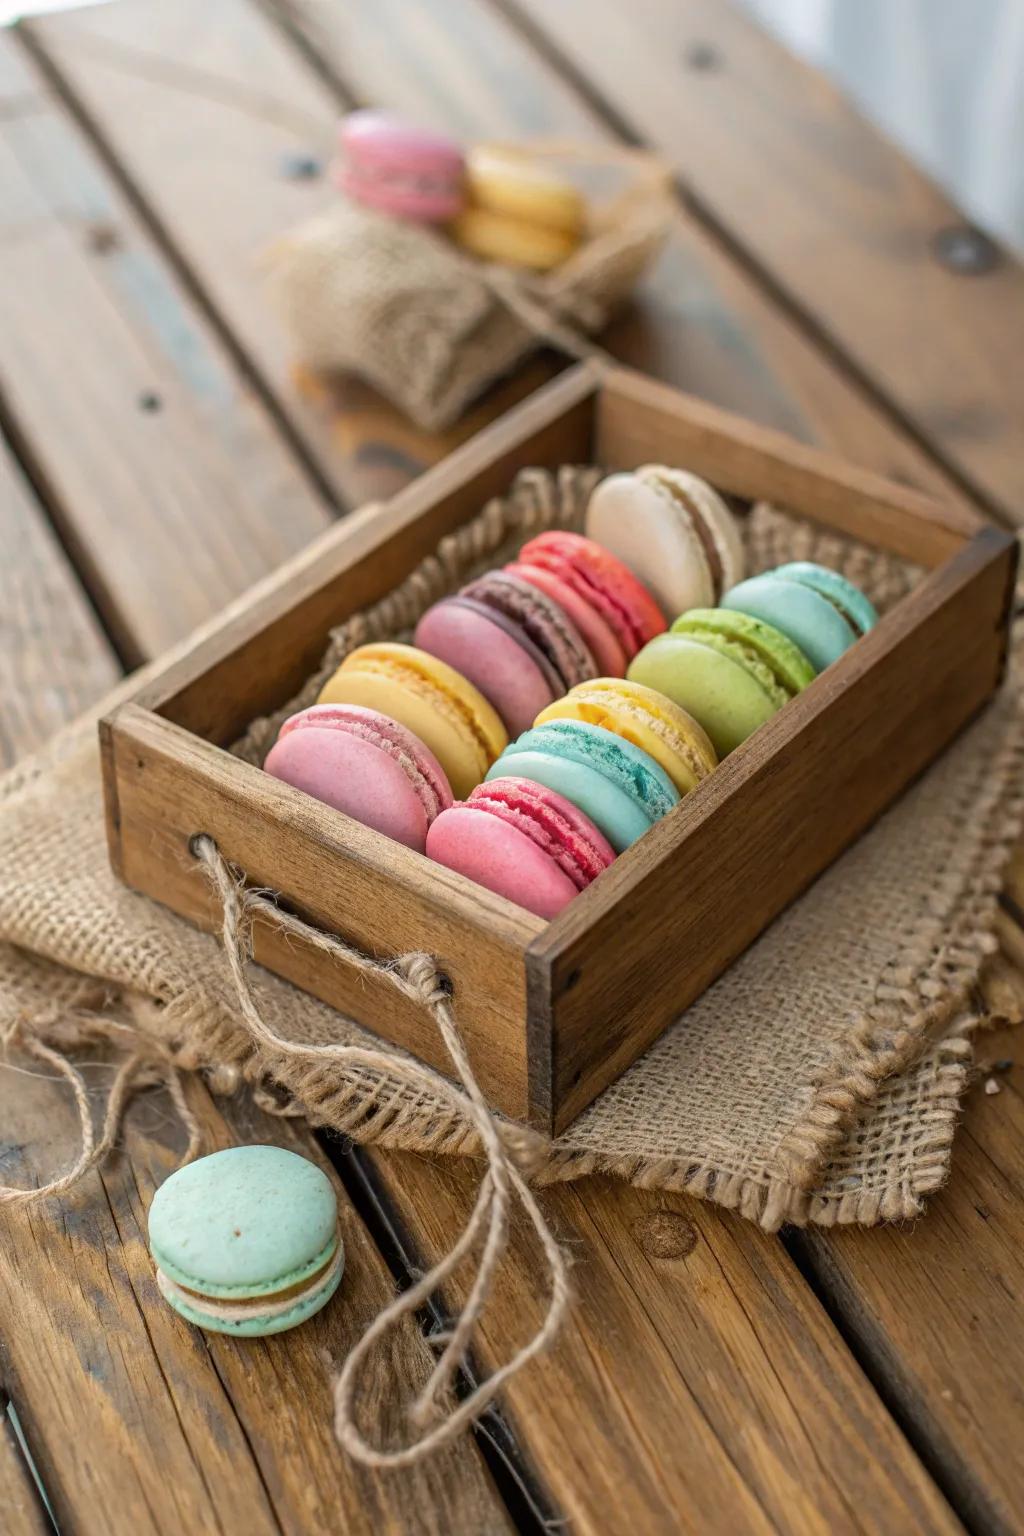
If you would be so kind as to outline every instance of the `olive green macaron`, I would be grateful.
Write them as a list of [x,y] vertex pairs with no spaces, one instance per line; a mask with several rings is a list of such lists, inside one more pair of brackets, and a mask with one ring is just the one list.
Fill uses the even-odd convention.
[[670,631],[651,640],[632,661],[627,676],[632,680],[658,690],[694,717],[707,733],[721,758],[737,747],[816,677],[816,671],[802,651],[775,627],[745,614],[718,609],[694,609],[677,618]]

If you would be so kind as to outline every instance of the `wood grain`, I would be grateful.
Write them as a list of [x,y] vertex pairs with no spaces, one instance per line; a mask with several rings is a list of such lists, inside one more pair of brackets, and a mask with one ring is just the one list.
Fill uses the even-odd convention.
[[[3,241],[5,281],[0,285],[0,330],[5,338],[0,370],[3,400],[24,454],[39,467],[62,531],[106,621],[129,661],[154,653],[179,637],[328,524],[328,510],[243,375],[152,242],[96,155],[58,107],[15,41],[0,35],[0,101],[9,104],[0,123],[0,237]],[[148,509],[146,536],[139,537],[139,508]]]
[[[325,483],[348,506],[388,496],[484,418],[441,440],[416,433],[366,387],[354,381],[310,381],[294,370],[288,338],[270,299],[264,256],[268,247],[334,197],[328,174],[340,106],[336,98],[273,26],[245,0],[130,0],[103,14],[104,6],[31,25],[30,35],[59,73],[157,221],[163,236],[229,332]],[[502,392],[500,404],[509,405],[545,376],[536,372]],[[308,161],[314,174],[297,174],[295,168]]]
[[[688,207],[681,205],[666,252],[642,285],[638,300],[600,340],[620,360],[765,424],[833,448],[852,461],[950,500],[961,497],[951,480],[771,298],[761,284]],[[467,139],[540,135],[617,142],[605,118],[528,44],[497,7],[484,0],[439,0],[414,8],[394,0],[268,0],[343,87],[342,95],[392,107]]]
[[[720,232],[830,347],[837,348],[894,414],[1009,521],[1022,522],[1024,502],[1024,396],[1011,385],[1024,344],[1024,268],[1005,250],[983,276],[962,276],[938,263],[932,248],[940,231],[964,225],[963,216],[931,182],[865,123],[824,76],[798,61],[732,5],[715,0],[641,0],[625,8],[613,0],[511,0],[505,9],[524,15],[632,132],[668,153],[698,214]],[[693,58],[711,59],[711,68],[697,69]]]
[[53,1528],[47,1515],[27,1462],[16,1437],[14,1427],[7,1413],[8,1404],[4,1392],[0,1388],[0,1525],[7,1536],[52,1536]]
[[[131,704],[117,713],[107,727],[108,828],[112,827],[116,864],[121,879],[207,929],[220,930],[223,909],[189,848],[192,837],[205,832],[253,886],[276,891],[304,920],[385,961],[414,951],[428,951],[450,979],[459,1003],[460,1027],[484,1094],[516,1119],[534,1118],[530,1094],[533,1071],[542,1073],[541,1130],[550,1126],[547,1053],[538,1061],[528,1061],[524,951],[544,926],[540,919],[267,775]],[[253,934],[256,960],[450,1075],[451,1063],[430,1012],[395,990],[387,980],[349,966],[290,933],[260,923]]]
[[[383,1478],[356,1466],[336,1448],[331,1427],[330,1374],[392,1291],[390,1276],[343,1191],[338,1189],[347,1269],[335,1303],[299,1331],[266,1340],[244,1341],[200,1333],[170,1311],[157,1290],[145,1239],[146,1211],[154,1192],[182,1155],[183,1137],[167,1095],[147,1095],[131,1113],[122,1152],[57,1206],[0,1212],[0,1294],[4,1319],[2,1369],[61,1528],[90,1536],[242,1530],[299,1536],[316,1529],[404,1535],[442,1530],[505,1531],[508,1525],[468,1440],[420,1469]],[[77,1130],[63,1094],[48,1080],[13,1076],[5,1070],[2,1164],[6,1179],[29,1185],[69,1160]],[[309,1133],[256,1111],[247,1098],[215,1104],[196,1080],[189,1097],[202,1122],[205,1148],[266,1140],[320,1158]],[[398,1430],[394,1405],[425,1376],[430,1352],[413,1323],[364,1385],[360,1403],[368,1424],[386,1436]],[[94,1088],[109,1082],[109,1069],[88,1072]]]
[[[453,433],[435,437],[414,430],[360,385],[300,377],[301,399],[286,360],[287,346],[257,276],[255,253],[330,197],[326,186],[282,179],[281,167],[294,152],[330,153],[337,116],[356,99],[395,107],[466,136],[552,132],[590,139],[609,138],[606,126],[489,5],[476,0],[441,0],[412,10],[400,0],[367,0],[283,7],[343,85],[333,91],[244,0],[126,0],[108,6],[31,21],[31,36],[102,133],[172,243],[338,494],[354,502],[387,495],[545,377],[552,363],[539,362],[496,390]],[[766,423],[828,444],[892,477],[949,495],[952,484],[777,307],[701,223],[682,210],[673,240],[635,305],[602,340],[617,357]]]
[[117,661],[46,520],[45,515],[5,442],[0,443],[0,577],[0,765],[42,744],[65,721],[103,695],[120,674]]
[[[953,1173],[948,1187],[930,1202],[926,1220],[865,1234],[849,1229],[824,1233],[809,1228],[800,1238],[800,1247],[875,1379],[884,1381],[886,1393],[944,1478],[973,1529],[1008,1536],[1024,1526],[1024,1450],[1017,1430],[1024,1412],[1024,1346],[1020,1326],[1020,1298],[1024,1288],[1024,1113],[1022,1044],[1019,1032],[1002,1031],[977,1037],[978,1077],[967,1099],[953,1154]],[[999,1061],[1013,1065],[994,1074],[999,1094],[987,1095],[983,1088]]]
[[[815,1533],[937,1532],[960,1529],[775,1238],[679,1195],[633,1189],[619,1181],[591,1179],[543,1191],[544,1212],[573,1257],[574,1311],[556,1348],[513,1382],[506,1396],[536,1472],[558,1501],[577,1536],[604,1536],[610,1529],[666,1536],[713,1531]],[[434,1164],[407,1153],[374,1159],[395,1199],[414,1265],[440,1252],[469,1211],[477,1175],[460,1160]],[[483,1321],[477,1350],[481,1367],[489,1370],[537,1325],[544,1303],[529,1233],[516,1223],[511,1252]]]

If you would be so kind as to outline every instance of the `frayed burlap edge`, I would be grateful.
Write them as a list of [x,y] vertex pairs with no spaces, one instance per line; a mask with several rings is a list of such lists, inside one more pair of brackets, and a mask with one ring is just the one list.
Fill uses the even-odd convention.
[[[818,1082],[810,1108],[784,1142],[766,1177],[724,1173],[711,1159],[605,1155],[554,1143],[536,1176],[539,1182],[565,1181],[598,1172],[613,1173],[638,1185],[680,1190],[734,1209],[770,1229],[786,1221],[827,1224],[913,1216],[945,1175],[959,1100],[971,1062],[970,1034],[979,1021],[975,1013],[960,1017],[986,953],[990,952],[1000,877],[1021,825],[1021,729],[1017,730],[989,774],[989,790],[978,812],[986,821],[973,870],[949,869],[933,893],[935,901],[879,979],[872,1005],[851,1030]],[[390,1078],[313,1061],[286,1063],[253,1043],[228,1000],[214,1001],[184,992],[157,1002],[133,992],[123,999],[142,1031],[165,1042],[172,1065],[209,1071],[215,1091],[229,1091],[246,1080],[263,1107],[279,1114],[296,1114],[365,1142],[428,1153],[477,1155],[480,1138],[464,1118]],[[555,476],[539,470],[523,471],[509,496],[491,501],[475,519],[444,541],[395,592],[333,633],[321,667],[296,698],[269,719],[256,721],[235,749],[251,761],[260,761],[283,716],[315,697],[322,681],[353,646],[373,638],[410,630],[424,607],[546,526],[579,526],[598,469],[565,468]],[[814,1191],[832,1152],[889,1083],[926,1049],[939,1051],[928,1095],[933,1111],[929,1156],[908,1181],[878,1193]],[[31,782],[41,770],[33,763],[14,782]],[[942,949],[934,942],[950,919],[954,924]],[[46,1020],[24,1021],[45,1035]]]
[[[721,1204],[773,1231],[784,1223],[872,1223],[915,1216],[946,1175],[959,1102],[973,1058],[970,1037],[980,1018],[963,1012],[986,958],[999,948],[993,933],[998,893],[1011,850],[1024,825],[1024,726],[1020,725],[993,764],[984,798],[976,811],[984,826],[972,868],[957,864],[953,847],[922,913],[875,985],[873,1000],[823,1072],[808,1112],[783,1140],[768,1178],[723,1174],[711,1159],[681,1167],[671,1158],[612,1157],[551,1145],[549,1158],[535,1175],[541,1183],[568,1181],[599,1172],[615,1174],[639,1186],[677,1190]],[[524,469],[507,497],[493,499],[474,520],[446,538],[399,588],[371,609],[332,632],[322,663],[300,692],[272,716],[256,720],[232,751],[260,764],[285,717],[314,701],[326,680],[353,648],[370,640],[409,633],[430,604],[516,548],[526,538],[547,527],[581,528],[588,496],[602,471],[569,465],[556,473]],[[832,1154],[892,1077],[907,1070],[927,1047],[937,1045],[940,1055],[928,1096],[935,1115],[930,1154],[916,1166],[913,1187],[821,1195],[813,1190]],[[383,1107],[355,1084],[340,1093],[336,1082],[326,1089],[315,1073],[312,1081],[287,1085],[321,1123],[339,1123],[358,1141],[363,1133],[382,1145],[445,1153],[473,1151],[473,1135],[453,1120],[423,1123],[423,1106],[392,1099]],[[854,547],[847,574],[860,575],[871,553]],[[920,573],[907,570],[908,588]]]

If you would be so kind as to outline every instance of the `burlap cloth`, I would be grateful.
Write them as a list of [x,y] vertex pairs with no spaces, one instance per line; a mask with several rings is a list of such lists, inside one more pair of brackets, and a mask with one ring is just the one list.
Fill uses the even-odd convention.
[[[863,1222],[914,1216],[946,1176],[958,1107],[971,1063],[971,1031],[979,1021],[975,982],[989,952],[1001,871],[1021,828],[1024,727],[1014,680],[929,773],[543,1154],[539,1180],[564,1180],[603,1170],[648,1186],[685,1190],[730,1207],[774,1230],[783,1222]],[[398,1074],[331,1065],[253,1042],[218,941],[120,885],[107,867],[93,715],[0,782],[0,1030],[11,1053],[33,1039],[66,1050],[97,1034],[150,1043],[154,1062],[207,1071],[215,1091],[231,1090],[245,1077],[267,1103],[365,1141],[438,1153],[473,1152],[480,1138],[446,1101]],[[595,470],[525,471],[513,491],[444,543],[390,599],[334,632],[323,670],[356,644],[382,634],[405,635],[424,607],[544,525],[578,526]],[[815,558],[847,572],[885,609],[907,591],[917,574],[894,560],[759,505],[745,522],[749,565],[754,572],[792,558]],[[251,991],[270,1030],[298,1044],[368,1040],[364,1031],[281,980],[252,967]],[[236,751],[258,761],[277,724],[258,721]]]
[[546,342],[574,357],[594,355],[585,337],[601,330],[660,250],[675,210],[670,172],[657,156],[620,147],[548,141],[504,147],[520,157],[558,163],[562,169],[616,178],[614,196],[590,196],[590,229],[577,252],[552,272],[537,274],[481,262],[460,251],[441,231],[379,214],[339,196],[322,212],[275,243],[266,256],[271,290],[299,359],[315,372],[353,374],[367,381],[423,429],[434,432],[452,426],[482,391]]

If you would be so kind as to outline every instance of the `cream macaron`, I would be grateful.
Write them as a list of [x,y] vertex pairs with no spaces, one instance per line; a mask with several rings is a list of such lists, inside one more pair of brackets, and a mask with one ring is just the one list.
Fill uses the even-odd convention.
[[651,591],[668,620],[692,608],[715,607],[726,590],[737,584],[744,576],[744,552],[738,524],[721,496],[705,480],[685,470],[654,464],[606,477],[592,493],[586,516],[586,533],[627,565]]

